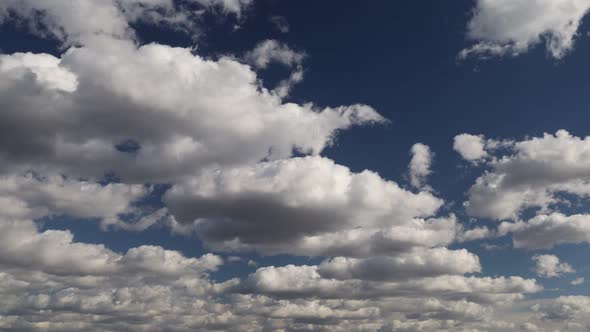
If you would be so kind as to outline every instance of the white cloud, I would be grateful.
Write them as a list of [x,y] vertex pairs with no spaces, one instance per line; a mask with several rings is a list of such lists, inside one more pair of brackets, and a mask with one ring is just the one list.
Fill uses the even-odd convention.
[[521,325],[522,330],[528,332],[538,332],[542,330],[536,325],[532,323],[528,322]]
[[558,257],[554,255],[536,255],[532,257],[536,264],[535,268],[535,272],[538,276],[548,278],[560,277],[562,275],[568,273],[573,273],[576,271],[567,263],[561,263]]
[[551,320],[557,320],[561,321],[574,319],[590,313],[590,298],[583,296],[561,296],[557,298],[541,304],[536,307],[537,311],[542,315],[544,319]]
[[[342,233],[360,227],[361,231],[396,226],[407,226],[407,231],[413,228],[414,217],[425,217],[433,215],[444,202],[428,192],[412,193],[401,188],[394,182],[384,180],[375,173],[368,171],[353,173],[347,168],[323,157],[306,157],[261,163],[256,165],[225,169],[213,169],[205,171],[174,186],[167,192],[164,199],[171,212],[178,221],[190,223],[198,219],[198,231],[202,240],[218,249],[257,249],[263,252],[293,253],[300,241],[309,241],[309,237],[320,236],[332,233]],[[371,236],[365,233],[359,236]]]
[[544,42],[548,53],[553,57],[558,59],[563,57],[573,49],[575,39],[582,19],[590,8],[590,0],[538,0],[534,1],[522,0],[477,0],[472,16],[468,24],[467,35],[469,39],[474,40],[476,44],[462,51],[459,56],[463,58],[474,56],[486,57],[491,56],[516,56],[526,52],[533,47]]
[[77,243],[73,241],[73,235],[68,231],[47,230],[43,232],[39,232],[35,223],[29,220],[7,219],[3,216],[0,222],[0,265],[9,267],[13,266],[50,273],[55,275],[74,276],[92,275],[96,276],[135,273],[156,274],[161,276],[172,275],[179,275],[214,270],[223,262],[219,257],[209,254],[199,259],[191,258],[186,258],[177,252],[165,250],[159,247],[145,246],[130,249],[125,255],[120,255],[100,245]]
[[6,79],[15,80],[19,80],[25,74],[29,73],[33,75],[36,82],[40,85],[45,87],[49,90],[55,90],[67,92],[72,92],[76,90],[78,84],[76,76],[66,68],[60,67],[60,59],[47,54],[15,53],[9,56],[3,56],[0,65],[0,70]]
[[[171,179],[212,163],[230,164],[252,162],[265,158],[276,159],[290,156],[293,150],[315,154],[331,143],[337,131],[358,124],[386,121],[368,106],[358,105],[319,109],[312,105],[283,104],[281,99],[258,86],[256,74],[247,66],[225,57],[216,62],[194,55],[187,49],[151,44],[137,48],[130,42],[106,39],[101,48],[72,48],[59,60],[48,61],[49,55],[27,55],[28,60],[17,67],[1,65],[6,62],[13,64],[16,58],[23,59],[22,54],[0,56],[0,68],[10,75],[0,85],[0,93],[5,103],[5,112],[0,113],[3,142],[0,146],[0,157],[9,162],[3,168],[18,168],[53,167],[72,175],[99,176],[110,170],[126,179],[141,181]],[[70,88],[77,80],[77,89],[71,92],[55,91],[55,83],[29,74],[37,68],[32,58],[44,64],[50,63],[54,67],[45,69],[72,81],[59,83]],[[113,147],[129,138],[139,143],[140,149],[135,153],[122,153]],[[17,150],[10,142],[18,140],[22,143]]]
[[475,277],[469,277],[453,275],[446,275],[429,278],[420,278],[399,282],[378,282],[362,280],[340,280],[322,277],[318,266],[299,266],[289,265],[282,267],[262,267],[248,277],[243,286],[243,291],[289,298],[315,296],[321,298],[345,298],[349,299],[362,298],[378,298],[398,296],[410,296],[450,298],[456,299],[458,295],[480,303],[508,301],[520,298],[523,293],[533,293],[543,289],[533,280],[516,277],[505,278]]
[[488,155],[485,149],[485,138],[481,135],[478,136],[464,133],[454,137],[453,149],[459,153],[465,160],[472,162],[476,162],[487,157]]
[[[0,55],[0,161],[0,331],[53,331],[268,331],[272,330],[359,331],[432,329],[460,331],[489,330],[504,323],[493,318],[496,310],[542,289],[535,280],[516,277],[471,277],[482,270],[478,257],[464,249],[448,249],[451,244],[494,236],[486,227],[466,229],[453,214],[437,215],[444,202],[425,186],[431,170],[432,154],[426,145],[415,144],[410,168],[411,182],[419,189],[413,193],[371,171],[356,172],[318,155],[333,142],[339,131],[355,126],[387,121],[367,105],[328,107],[284,102],[292,86],[301,81],[304,54],[276,41],[264,41],[247,56],[257,69],[276,61],[292,69],[291,76],[269,91],[252,68],[232,56],[200,57],[194,50],[157,44],[141,45],[132,28],[138,21],[198,34],[202,9],[242,17],[252,0],[88,0],[22,1],[8,0],[0,3],[0,19],[19,17],[38,35],[56,37],[64,49],[61,55],[21,53]],[[174,233],[198,235],[206,245],[221,251],[257,250],[263,254],[282,254],[326,257],[319,266],[263,266],[243,280],[213,281],[210,273],[222,267],[223,260],[213,253],[194,258],[157,246],[143,245],[118,253],[104,245],[78,242],[71,231],[41,230],[34,220],[60,215],[101,220],[103,225],[141,231],[157,223],[168,225]],[[160,181],[173,185],[164,199],[167,206],[144,208],[137,203],[152,191],[145,183]],[[479,151],[460,148],[471,160],[483,161],[504,142],[484,139]],[[122,183],[100,184],[104,174],[115,175]],[[240,257],[252,267],[258,263]],[[295,153],[312,156],[292,158]]]
[[466,242],[484,239],[493,237],[497,234],[486,227],[477,227],[470,229],[461,229],[457,236],[457,240],[460,242]]
[[590,192],[590,157],[590,138],[582,138],[573,136],[564,130],[558,130],[555,135],[545,134],[541,137],[533,137],[517,142],[513,142],[505,155],[497,154],[488,164],[493,170],[479,177],[468,193],[469,197],[467,210],[472,216],[496,219],[514,219],[526,208],[538,208],[543,212],[550,211],[550,206],[568,201],[558,196],[561,192],[580,197],[587,197]]
[[337,257],[322,262],[318,267],[319,274],[327,278],[333,278],[341,280],[352,279],[372,280],[383,281],[437,276],[438,275],[462,275],[468,273],[480,272],[481,268],[478,257],[464,249],[460,250],[449,250],[445,248],[436,248],[425,250],[419,249],[392,257],[376,256],[369,258],[361,259]]
[[411,151],[412,158],[409,165],[409,171],[410,181],[411,185],[417,188],[423,188],[426,184],[426,178],[431,174],[431,170],[433,155],[431,151],[430,147],[421,143],[417,143],[412,146]]
[[292,252],[300,255],[337,256],[356,257],[361,258],[376,255],[394,255],[406,252],[416,248],[427,248],[445,246],[463,238],[462,228],[457,221],[454,215],[444,218],[431,218],[425,219],[415,218],[399,225],[370,228],[365,227],[341,230],[318,235],[305,236],[291,248]]
[[570,282],[570,284],[575,286],[583,284],[585,282],[585,278],[583,277],[579,277],[575,279]]
[[512,233],[513,243],[516,248],[542,249],[551,248],[559,244],[572,243],[590,243],[590,215],[573,215],[569,216],[559,213],[553,213],[549,215],[540,214],[525,222],[520,221],[514,223],[504,222],[499,227],[500,234]]
[[117,223],[119,214],[138,212],[140,210],[133,207],[133,203],[149,193],[150,189],[142,185],[131,185],[114,183],[103,185],[94,182],[73,180],[57,175],[42,176],[29,173],[24,175],[12,175],[0,176],[0,205],[2,209],[2,215],[14,218],[36,219],[46,216],[66,215],[77,218],[95,218],[100,219],[106,224]]
[[[45,1],[8,1],[0,3],[0,17],[13,16],[47,26],[42,30],[63,40],[65,51],[60,57],[44,54],[18,53],[0,56],[0,74],[5,78],[0,84],[0,94],[4,110],[0,115],[0,156],[4,161],[0,172],[10,172],[32,169],[36,171],[63,173],[73,177],[98,178],[111,172],[127,181],[143,183],[147,181],[169,181],[208,165],[253,163],[263,159],[279,159],[288,157],[295,151],[306,154],[318,154],[331,143],[338,131],[355,125],[386,122],[383,117],[367,105],[354,105],[321,109],[311,103],[300,105],[282,102],[291,87],[302,80],[303,72],[298,68],[272,92],[266,89],[250,67],[229,57],[208,60],[192,53],[191,49],[175,48],[158,44],[139,45],[130,26],[137,20],[147,20],[155,24],[171,24],[181,29],[196,13],[183,4],[167,0],[137,0],[79,1],[73,6],[67,0]],[[298,66],[304,56],[275,41],[260,43],[257,62],[267,64],[270,60]],[[242,0],[194,0],[189,3],[239,14],[252,1]],[[124,142],[132,142],[137,148],[129,153],[114,148]],[[13,140],[21,142],[17,148],[12,144]],[[72,43],[79,46],[67,49]]]
[[244,57],[247,62],[252,64],[255,68],[265,68],[271,63],[276,62],[289,67],[295,67],[300,65],[307,55],[302,52],[294,51],[286,45],[275,40],[270,39],[258,43],[254,49],[246,53]]

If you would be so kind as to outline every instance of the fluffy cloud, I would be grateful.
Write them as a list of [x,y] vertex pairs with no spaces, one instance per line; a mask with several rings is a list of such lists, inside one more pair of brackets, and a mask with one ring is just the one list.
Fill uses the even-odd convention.
[[315,256],[341,256],[361,258],[377,255],[395,255],[407,252],[417,248],[428,248],[445,246],[457,241],[463,241],[465,236],[470,231],[464,231],[462,226],[457,221],[455,215],[445,218],[434,218],[424,219],[416,218],[399,225],[376,228],[357,228],[331,232],[317,235],[305,236],[292,247],[291,252],[302,255]]
[[[214,283],[209,280],[208,273],[217,270],[224,262],[219,256],[208,254],[198,258],[188,258],[177,252],[154,246],[142,246],[130,249],[124,254],[115,253],[102,245],[75,242],[71,233],[67,231],[48,230],[40,232],[33,221],[12,219],[2,216],[0,220],[0,304],[0,329],[9,331],[22,330],[70,331],[82,328],[92,331],[111,330],[181,330],[208,329],[231,320],[231,312],[221,304],[208,306],[223,290],[236,284],[236,279],[223,283]],[[191,314],[198,318],[190,318]]]
[[2,208],[2,215],[17,218],[29,218],[34,219],[46,216],[57,215],[67,215],[73,217],[86,219],[91,218],[104,219],[107,223],[112,222],[121,214],[133,212],[133,203],[148,193],[149,189],[142,185],[130,185],[114,183],[103,185],[93,182],[72,180],[62,176],[54,175],[43,177],[29,173],[24,175],[9,175],[0,177],[0,204]]
[[390,280],[427,277],[442,275],[462,275],[468,273],[480,272],[481,268],[478,257],[465,250],[449,250],[445,248],[437,248],[426,250],[417,250],[392,257],[377,256],[363,259],[336,257],[321,263],[318,268],[319,274],[327,278],[333,278],[341,280],[351,279],[372,280]]
[[[137,23],[160,24],[196,34],[202,9],[241,17],[251,0],[150,0],[20,1],[10,0],[0,3],[1,21],[22,20],[38,36],[56,38],[62,47],[62,55],[19,53],[0,55],[0,274],[0,331],[213,331],[284,331],[487,330],[505,323],[494,318],[495,311],[542,289],[535,280],[516,277],[483,277],[471,275],[483,271],[477,255],[448,245],[493,236],[486,227],[468,229],[451,213],[443,217],[438,212],[444,202],[425,185],[433,158],[428,146],[414,145],[409,179],[417,190],[409,191],[371,171],[354,172],[320,155],[342,129],[387,121],[368,105],[329,107],[284,102],[290,88],[303,78],[300,66],[305,55],[275,41],[264,41],[244,57],[251,65],[239,62],[235,56],[201,57],[192,49],[140,43],[133,28]],[[39,230],[39,219],[65,215],[78,219],[99,219],[103,225],[139,231],[159,222],[168,224],[175,233],[195,233],[210,248],[220,251],[255,250],[263,254],[319,256],[324,261],[316,265],[263,266],[241,280],[215,281],[215,273],[224,261],[213,253],[194,258],[158,246],[144,245],[117,252],[102,244],[78,243],[70,231]],[[262,69],[276,61],[292,69],[291,76],[270,91],[252,68]],[[464,144],[459,148],[473,161],[484,161],[501,143],[480,137],[484,156]],[[142,199],[159,201],[150,195],[154,181],[172,186],[159,203],[144,209]],[[105,176],[121,183],[103,182]],[[251,260],[247,264],[254,269],[258,264]]]
[[[457,327],[467,324],[482,324],[492,316],[494,305],[521,297],[523,293],[539,291],[540,287],[534,281],[518,278],[476,278],[457,275],[392,282],[329,279],[320,275],[322,266],[263,267],[258,270],[241,284],[237,279],[218,284],[209,279],[208,272],[217,270],[223,262],[218,256],[208,254],[198,258],[188,258],[177,252],[153,246],[140,246],[120,255],[100,245],[73,242],[71,233],[62,231],[38,231],[33,222],[25,220],[12,221],[0,219],[0,313],[0,327],[5,330],[30,330],[65,331],[82,328],[92,331],[111,330],[187,331],[196,330],[215,330],[238,331],[248,327],[255,331],[279,329],[294,330],[301,328],[324,331],[356,331],[377,330],[393,319],[438,324],[451,319]],[[418,268],[420,260],[412,259],[406,262],[397,261],[399,268]],[[444,267],[441,262],[440,273],[462,273],[460,266]],[[454,255],[450,250],[434,250],[430,255]],[[470,259],[468,253],[458,251],[458,255]]]
[[[17,54],[0,56],[0,70],[8,77],[0,85],[0,91],[5,107],[1,114],[3,143],[0,147],[0,158],[6,161],[4,168],[16,167],[20,168],[51,167],[86,176],[98,176],[110,171],[124,178],[139,181],[171,179],[203,166],[215,163],[232,164],[287,157],[295,150],[316,154],[331,142],[336,132],[354,125],[385,121],[369,106],[357,105],[319,110],[311,105],[283,104],[279,97],[258,86],[256,75],[248,66],[226,58],[216,61],[205,60],[185,49],[152,44],[138,48],[130,42],[106,39],[102,48],[72,48],[60,60],[47,55]],[[139,148],[131,153],[115,149],[118,144],[132,140]],[[9,143],[16,139],[22,142],[18,148]],[[48,75],[54,77],[52,82],[47,80]]]
[[485,138],[481,135],[478,136],[464,133],[459,135],[455,136],[454,140],[453,149],[459,153],[466,161],[476,162],[484,158],[488,155],[485,149]]
[[563,274],[576,272],[568,263],[561,263],[558,257],[554,255],[536,255],[532,257],[536,264],[535,269],[534,268],[536,274],[541,277],[552,278],[561,276]]
[[579,277],[575,279],[570,282],[570,284],[575,286],[583,284],[585,282],[585,278],[583,277]]
[[555,58],[561,58],[573,49],[576,35],[582,19],[590,8],[590,2],[586,0],[539,0],[535,1],[519,0],[477,0],[469,23],[467,35],[469,39],[476,41],[476,44],[462,51],[459,56],[463,58],[471,56],[516,56],[543,42],[545,43],[548,53]]
[[590,305],[590,298],[583,296],[561,296],[559,297],[536,306],[535,309],[541,314],[544,319],[551,320],[557,320],[561,321],[579,318],[583,315],[587,315],[589,313]]
[[557,245],[567,243],[590,243],[590,216],[586,215],[573,215],[569,216],[559,213],[553,213],[549,215],[541,214],[525,222],[520,221],[514,223],[504,222],[499,227],[499,234],[512,234],[513,243],[516,248],[543,249],[551,248]]
[[272,63],[278,63],[290,68],[294,68],[292,72],[288,78],[280,81],[276,87],[271,92],[282,98],[288,96],[292,88],[303,80],[303,72],[302,63],[307,55],[303,52],[293,50],[286,45],[275,40],[266,40],[257,44],[255,48],[244,55],[244,61],[250,64],[257,69],[265,69]]
[[454,275],[448,275],[395,282],[379,282],[356,279],[341,280],[322,277],[320,267],[316,266],[299,266],[290,265],[282,267],[273,266],[260,268],[246,279],[245,283],[238,288],[241,292],[251,292],[288,298],[299,297],[340,298],[354,299],[363,298],[377,298],[401,296],[439,297],[445,299],[454,299],[461,297],[477,302],[484,303],[510,301],[522,297],[522,293],[533,293],[542,289],[535,281],[518,277],[502,278],[478,277],[469,277]]
[[590,192],[589,179],[590,179],[589,164],[590,138],[581,138],[573,136],[564,130],[559,130],[555,135],[545,134],[541,137],[535,137],[516,142],[511,145],[506,155],[495,155],[488,165],[492,167],[492,171],[486,173],[477,179],[475,184],[470,188],[467,210],[472,216],[500,219],[515,218],[526,208],[535,207],[547,212],[551,205],[566,202],[565,198],[560,198],[558,194],[565,193],[585,198]]
[[[406,225],[408,230],[413,229],[413,218],[433,215],[443,202],[428,192],[412,193],[399,187],[396,183],[382,179],[375,173],[368,171],[353,173],[347,168],[323,157],[304,157],[256,164],[252,166],[206,171],[171,188],[166,194],[164,199],[172,214],[181,222],[189,223],[198,220],[198,232],[203,240],[218,249],[240,249],[253,248],[263,251],[292,253],[298,241],[312,241],[310,237],[333,233],[356,236],[345,231],[360,228],[359,233],[366,229],[384,228]],[[366,233],[356,235],[367,237]]]
[[542,330],[536,325],[532,323],[528,322],[521,325],[522,330],[528,332],[537,332]]
[[412,146],[411,151],[412,158],[409,165],[409,171],[410,181],[411,185],[417,188],[422,188],[425,184],[427,176],[431,174],[431,169],[433,154],[428,146],[421,143],[417,143]]
[[155,273],[163,275],[170,274],[188,274],[200,271],[214,270],[223,262],[219,257],[212,255],[207,255],[199,259],[185,258],[177,252],[164,250],[159,247],[144,246],[130,249],[126,254],[122,256],[100,245],[77,243],[73,242],[73,235],[67,231],[48,230],[40,233],[33,221],[25,220],[3,219],[0,223],[0,265],[17,266],[59,275],[101,275],[123,273]]
[[[169,181],[206,165],[250,163],[265,159],[287,158],[295,151],[307,154],[317,154],[330,144],[338,131],[359,124],[376,123],[386,121],[369,106],[355,105],[320,109],[310,103],[300,105],[282,102],[291,86],[302,79],[302,72],[297,70],[273,92],[266,89],[249,66],[227,57],[208,61],[187,49],[155,44],[138,46],[131,25],[138,20],[150,20],[157,24],[168,23],[181,26],[192,19],[185,5],[196,4],[238,14],[251,1],[243,0],[195,0],[179,3],[168,0],[140,0],[80,1],[73,5],[68,1],[10,1],[0,4],[0,17],[21,19],[32,22],[32,26],[43,25],[42,32],[57,36],[67,45],[76,44],[59,57],[43,54],[18,53],[0,56],[0,97],[3,101],[3,111],[0,115],[0,137],[5,144],[0,144],[1,171],[44,168],[73,176],[100,177],[106,173],[114,173],[121,178],[142,183],[148,181]],[[298,65],[304,56],[274,41],[268,41],[257,48],[256,62],[267,64],[269,60]],[[10,141],[21,141],[17,149]]]
[[301,65],[302,62],[307,54],[293,50],[286,45],[275,40],[270,39],[261,42],[252,50],[246,53],[245,60],[257,68],[265,68],[271,63],[276,62],[284,65],[290,67]]

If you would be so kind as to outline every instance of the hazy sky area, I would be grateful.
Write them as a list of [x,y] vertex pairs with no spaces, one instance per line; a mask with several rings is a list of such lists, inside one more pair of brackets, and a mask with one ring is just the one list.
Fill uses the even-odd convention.
[[590,331],[590,82],[589,0],[322,1],[300,0],[0,0],[0,331],[148,331],[450,331],[531,332]]

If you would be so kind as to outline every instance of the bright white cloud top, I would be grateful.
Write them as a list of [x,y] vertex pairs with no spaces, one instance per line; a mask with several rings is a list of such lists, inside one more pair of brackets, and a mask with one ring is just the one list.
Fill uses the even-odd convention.
[[462,58],[473,56],[516,56],[526,52],[534,46],[544,43],[548,54],[557,59],[562,58],[574,48],[575,40],[578,34],[578,30],[583,18],[590,8],[590,0],[538,0],[534,1],[522,0],[477,0],[471,19],[468,24],[467,36],[477,43],[458,54]]

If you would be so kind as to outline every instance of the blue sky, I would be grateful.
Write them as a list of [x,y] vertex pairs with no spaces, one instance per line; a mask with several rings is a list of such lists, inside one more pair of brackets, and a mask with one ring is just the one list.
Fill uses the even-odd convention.
[[587,128],[589,34],[587,0],[477,0],[429,3],[381,1],[374,2],[243,0],[54,0],[6,0],[0,8],[0,331],[443,331],[586,331],[590,326],[590,272],[586,258],[590,242],[590,140]]

